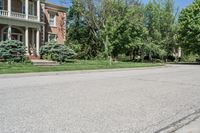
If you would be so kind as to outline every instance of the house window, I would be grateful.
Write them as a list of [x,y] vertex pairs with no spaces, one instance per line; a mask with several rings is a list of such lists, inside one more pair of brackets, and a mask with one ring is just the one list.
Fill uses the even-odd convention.
[[[29,2],[29,8],[28,6],[29,10],[29,15],[34,15],[35,13],[34,7],[34,3],[33,2]],[[26,7],[25,6],[25,2],[22,2],[22,13],[25,14]]]
[[49,33],[48,36],[48,42],[55,41],[57,40],[56,37],[57,39],[57,35],[55,34]]
[[25,14],[25,9],[26,11],[25,7],[25,3],[23,2],[22,2],[22,13]]
[[4,8],[4,0],[0,0],[0,10],[3,10]]
[[34,3],[33,2],[29,2],[29,13],[30,15],[34,15]]
[[56,13],[54,13],[50,12],[49,15],[49,22],[50,26],[56,26]]

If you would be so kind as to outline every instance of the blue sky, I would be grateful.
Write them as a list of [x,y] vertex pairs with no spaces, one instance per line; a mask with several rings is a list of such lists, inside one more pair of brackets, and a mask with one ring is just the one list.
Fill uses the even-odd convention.
[[[175,0],[176,6],[180,8],[178,9],[184,8],[188,5],[192,3],[194,1],[192,0]],[[58,0],[49,0],[47,1],[55,3],[60,4],[60,1]],[[142,0],[142,2],[146,3],[149,1],[147,0]]]
[[[184,8],[193,2],[193,0],[174,0],[177,7],[181,9],[182,8]],[[145,3],[147,3],[149,1],[147,0],[141,0]]]

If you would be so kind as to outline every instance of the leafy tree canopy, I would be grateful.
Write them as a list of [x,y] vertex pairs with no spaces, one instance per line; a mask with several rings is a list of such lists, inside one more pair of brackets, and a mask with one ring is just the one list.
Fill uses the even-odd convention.
[[185,49],[183,50],[187,53],[195,53],[199,54],[200,52],[200,0],[194,0],[194,1],[191,5],[186,8],[182,10],[179,19],[179,40],[181,44],[181,47]]

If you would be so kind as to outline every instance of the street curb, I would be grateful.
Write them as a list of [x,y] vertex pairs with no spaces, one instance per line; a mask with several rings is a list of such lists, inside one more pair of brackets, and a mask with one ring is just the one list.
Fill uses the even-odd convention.
[[0,74],[0,79],[3,78],[10,78],[25,77],[40,76],[49,76],[58,75],[73,74],[83,74],[87,73],[100,72],[112,72],[123,71],[136,70],[140,70],[153,69],[162,68],[171,67],[171,65],[167,65],[165,64],[162,66],[146,67],[130,68],[126,68],[110,69],[104,69],[88,70],[79,70],[67,71],[63,71],[47,72],[39,72],[29,73],[25,73],[9,74]]

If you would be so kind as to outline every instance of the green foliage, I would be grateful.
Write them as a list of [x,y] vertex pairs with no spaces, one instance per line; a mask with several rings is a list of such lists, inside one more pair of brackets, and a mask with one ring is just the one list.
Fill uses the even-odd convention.
[[8,41],[4,41],[0,42],[0,59],[4,61],[11,62],[21,62],[25,61],[26,57],[25,55],[26,53],[26,49],[23,43],[18,41],[12,40],[6,40]]
[[93,0],[72,0],[72,5],[69,10],[68,19],[68,31],[67,46],[74,49],[78,53],[78,57],[86,59],[97,58],[118,58],[118,55],[124,54],[133,58],[140,57],[143,61],[145,56],[149,56],[150,61],[155,57],[162,59],[167,56],[175,55],[174,52],[176,48],[177,42],[177,36],[176,13],[174,7],[174,0],[150,0],[147,5],[143,5],[137,0],[103,0],[99,1]]
[[78,48],[76,52],[80,55],[77,55],[81,58],[87,59],[96,57],[101,50],[103,46],[102,47],[98,33],[98,31],[99,27],[98,22],[96,15],[97,13],[96,8],[92,0],[81,0],[83,1],[77,0],[72,0],[72,5],[70,8],[68,15],[68,24],[69,26],[68,31],[68,35],[67,44],[71,44],[73,45],[72,47]]
[[151,56],[156,56],[160,58],[161,59],[162,59],[167,56],[167,52],[163,49],[159,48],[161,47],[152,43],[151,43],[147,45],[145,49],[146,53],[147,53]]
[[200,54],[200,0],[194,0],[194,1],[191,5],[186,8],[182,10],[179,19],[179,40],[181,44],[181,47],[184,49],[185,53],[190,54],[191,52],[194,54]]
[[46,59],[56,61],[63,62],[68,60],[66,59],[70,59],[74,57],[75,56],[75,52],[71,49],[67,48],[66,46],[61,44],[57,44],[54,42],[49,42],[47,43],[40,48],[40,54],[43,59]]
[[181,61],[190,63],[197,62],[200,58],[200,56],[197,54],[193,54],[189,53],[191,54],[185,55],[183,56],[181,60]]
[[174,7],[174,0],[150,0],[146,7],[145,16],[145,22],[146,26],[148,29],[149,33],[148,38],[148,42],[154,43],[155,45],[159,45],[159,47],[163,50],[167,52],[168,53],[166,54],[170,56],[174,54],[174,50],[177,44],[177,31],[176,16],[177,12],[173,12],[176,11]]
[[[109,56],[117,57],[120,54],[126,53],[127,55],[131,55],[136,51],[138,50],[138,46],[143,43],[147,31],[146,30],[143,23],[144,23],[143,10],[140,6],[135,4],[129,5],[128,5],[122,1],[118,2],[112,1],[110,1],[110,4],[107,0],[105,6],[108,8],[106,12],[107,14],[104,16],[105,20],[103,28],[100,30],[101,35],[105,48],[105,53]],[[110,12],[110,14],[107,13],[108,12]]]

